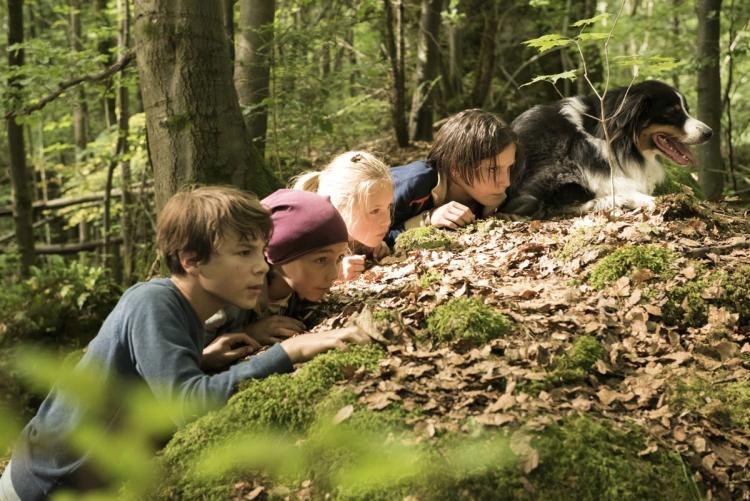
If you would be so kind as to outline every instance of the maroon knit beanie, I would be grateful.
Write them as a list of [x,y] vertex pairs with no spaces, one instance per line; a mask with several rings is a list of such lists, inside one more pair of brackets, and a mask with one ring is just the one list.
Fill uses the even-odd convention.
[[332,205],[328,196],[322,196],[312,192],[298,190],[280,189],[261,200],[261,204],[270,210],[273,227],[270,239],[266,249],[266,258],[272,264],[284,264],[317,249],[341,242],[348,242],[348,233],[346,225],[336,208]]

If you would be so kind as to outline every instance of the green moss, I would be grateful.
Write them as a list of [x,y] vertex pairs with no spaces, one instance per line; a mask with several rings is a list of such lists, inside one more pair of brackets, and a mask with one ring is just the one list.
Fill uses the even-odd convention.
[[406,252],[418,249],[452,248],[457,244],[454,238],[444,231],[432,226],[427,226],[408,230],[402,233],[396,238],[395,247],[396,250]]
[[593,267],[588,277],[588,281],[595,289],[601,289],[610,283],[639,269],[649,269],[658,275],[667,276],[671,271],[671,265],[677,256],[670,250],[657,245],[647,244],[649,245],[624,245],[602,259]]
[[161,122],[160,125],[172,132],[180,131],[190,126],[192,120],[189,113],[183,113],[179,114],[176,114],[169,117]]
[[483,304],[478,298],[457,298],[437,307],[427,318],[427,328],[435,339],[442,342],[465,341],[475,345],[480,345],[508,333],[512,326],[511,320],[491,306]]
[[[687,282],[667,291],[667,300],[662,309],[663,319],[667,324],[683,327],[700,327],[706,324],[708,317],[709,306],[723,307],[730,311],[739,315],[739,324],[744,325],[750,324],[750,301],[748,301],[747,292],[750,288],[750,267],[744,266],[729,273],[721,272],[706,272]],[[703,297],[708,289],[716,289],[709,299]]]
[[728,383],[714,383],[708,380],[696,377],[686,381],[679,380],[674,384],[670,399],[675,408],[702,414],[724,423],[724,424],[750,431],[750,383],[743,381]]
[[698,182],[693,177],[689,171],[683,167],[676,166],[669,164],[665,165],[666,176],[664,181],[654,189],[654,196],[661,196],[671,194],[679,194],[688,193],[699,199],[705,198]]
[[440,272],[433,269],[421,275],[418,280],[418,283],[421,288],[424,289],[428,288],[433,283],[441,281],[444,275]]
[[604,226],[598,225],[587,227],[580,227],[572,231],[565,237],[562,249],[556,254],[556,258],[563,261],[567,261],[584,249],[594,249],[604,247],[600,245],[592,245],[599,233]]
[[377,322],[391,322],[394,318],[392,311],[387,309],[379,309],[374,311],[372,315],[373,319]]
[[590,372],[597,360],[605,359],[606,351],[599,341],[591,336],[581,336],[567,349],[564,355],[559,358],[555,364],[551,378],[554,382],[563,383],[568,383],[582,381],[588,372]]
[[191,473],[191,467],[202,452],[208,448],[232,437],[241,435],[244,430],[256,430],[268,428],[277,428],[290,431],[303,430],[313,422],[316,416],[316,404],[322,400],[335,382],[353,374],[360,367],[374,368],[385,353],[377,345],[361,346],[346,352],[334,351],[320,355],[300,368],[296,373],[272,376],[244,383],[238,393],[231,398],[225,407],[206,415],[178,431],[162,452],[162,463],[169,475],[159,496],[174,499],[226,498],[229,484],[218,478],[215,483],[198,482]]

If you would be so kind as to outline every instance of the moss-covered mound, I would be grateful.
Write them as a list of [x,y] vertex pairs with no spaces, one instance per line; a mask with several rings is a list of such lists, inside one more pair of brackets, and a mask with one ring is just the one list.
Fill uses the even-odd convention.
[[563,384],[582,381],[589,372],[590,372],[597,360],[603,360],[606,355],[606,351],[599,341],[591,336],[581,336],[576,340],[556,362],[550,379],[554,382]]
[[511,320],[491,306],[483,304],[479,298],[457,298],[435,308],[427,319],[427,328],[433,338],[441,342],[461,341],[473,345],[482,345],[509,332],[512,326]]
[[649,244],[647,245],[625,245],[615,250],[595,264],[588,277],[588,281],[595,289],[600,289],[622,277],[626,276],[639,269],[648,269],[658,275],[663,276],[669,274],[672,264],[676,257],[675,252],[657,245]]
[[441,281],[444,275],[440,272],[436,270],[432,269],[420,275],[418,280],[418,284],[422,289],[428,288],[432,284]]
[[750,383],[746,381],[716,383],[700,378],[694,378],[687,381],[677,381],[673,388],[671,400],[677,409],[698,413],[737,428],[750,431]]
[[316,415],[316,407],[336,381],[352,375],[359,367],[373,368],[384,353],[378,346],[356,347],[347,352],[334,351],[321,355],[304,365],[296,373],[270,376],[264,379],[246,382],[237,394],[233,396],[225,407],[206,415],[178,431],[162,452],[162,464],[168,474],[159,497],[177,499],[228,498],[227,488],[233,484],[218,478],[214,483],[198,481],[192,473],[192,467],[203,452],[208,448],[250,430],[256,431],[268,428],[275,428],[291,431],[303,430],[312,423]]
[[698,182],[693,177],[689,171],[683,167],[676,166],[671,164],[666,164],[665,167],[666,176],[663,182],[655,188],[654,195],[659,196],[671,194],[675,194],[690,193],[698,199],[703,199],[705,198]]
[[456,240],[445,231],[433,226],[427,226],[408,230],[402,233],[396,238],[395,245],[396,251],[401,251],[406,252],[419,249],[451,248],[457,245]]
[[667,300],[662,309],[664,321],[670,325],[674,325],[682,327],[701,327],[707,323],[709,306],[724,307],[729,311],[738,314],[740,325],[750,325],[750,300],[747,295],[750,290],[750,266],[743,266],[729,273],[719,272],[708,272],[667,291]]
[[565,261],[570,259],[584,249],[595,249],[603,246],[594,244],[603,226],[596,226],[580,227],[570,231],[566,238],[564,239],[562,247],[556,255],[557,259]]

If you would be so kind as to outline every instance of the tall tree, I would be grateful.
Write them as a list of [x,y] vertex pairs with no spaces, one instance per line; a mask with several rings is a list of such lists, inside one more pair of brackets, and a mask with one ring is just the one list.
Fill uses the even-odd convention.
[[[121,222],[122,248],[122,283],[128,287],[131,283],[134,271],[134,224],[132,214],[134,209],[133,196],[131,190],[131,168],[128,156],[129,148],[128,140],[130,111],[129,106],[129,90],[124,81],[124,73],[119,76],[118,94],[119,107],[118,124],[118,142],[120,157],[121,200],[123,208]],[[117,0],[119,22],[118,31],[118,57],[123,57],[130,47],[130,9],[128,0]]]
[[[104,63],[105,68],[110,66],[115,62],[112,51],[115,45],[115,41],[113,37],[107,36],[102,37],[97,45],[98,51],[104,58]],[[114,123],[116,119],[116,97],[107,91],[104,97],[104,109],[105,123],[108,127]],[[110,22],[107,14],[108,0],[96,0],[95,7],[96,17],[100,26],[109,26]]]
[[698,111],[698,117],[713,129],[713,136],[708,143],[699,147],[698,152],[700,185],[707,198],[716,200],[722,196],[724,180],[724,172],[721,155],[721,116],[722,110],[720,68],[720,20],[721,0],[697,0],[696,7],[698,18],[698,57],[700,64],[697,81]]
[[248,135],[260,158],[264,158],[269,106],[264,102],[269,96],[270,71],[273,52],[273,31],[275,12],[275,0],[240,0],[240,29],[236,39],[236,51],[234,82],[240,105],[250,112],[245,112],[245,123],[248,131]]
[[[21,271],[23,276],[28,276],[30,266],[35,262],[35,253],[33,229],[33,217],[31,184],[25,156],[25,145],[22,125],[16,122],[15,117],[11,116],[6,118],[10,166],[10,173],[13,195],[13,215],[16,238],[21,256]],[[23,13],[23,0],[8,0],[7,4],[8,16],[8,62],[10,67],[20,69],[24,63],[24,48],[11,48],[16,44],[22,44],[24,40]],[[17,74],[9,79],[7,100],[10,104],[9,108],[17,107],[22,89],[22,77]]]
[[438,39],[441,20],[442,0],[422,0],[417,51],[417,64],[415,76],[415,86],[412,98],[412,105],[409,123],[410,138],[417,140],[432,140],[432,136],[434,81],[438,73],[440,56]]
[[[88,141],[88,111],[86,101],[84,86],[79,85],[75,90],[75,94],[73,112],[73,121],[74,139],[77,157],[86,148]],[[75,52],[80,52],[82,49],[81,36],[82,38],[81,15],[81,4],[80,0],[69,0],[69,38],[71,49]]]
[[390,96],[392,121],[398,145],[402,147],[408,146],[409,142],[408,126],[406,116],[404,44],[404,8],[402,0],[384,0],[385,18],[385,42],[388,59],[390,64],[391,86]]
[[472,106],[478,107],[482,107],[487,99],[489,92],[494,72],[496,44],[496,40],[499,20],[498,15],[498,7],[495,1],[482,3],[482,12],[484,20],[484,26],[481,38],[475,81],[470,100]]
[[273,190],[278,184],[271,173],[253,157],[232,78],[232,71],[224,28],[223,6],[221,2],[207,2],[203,0],[136,0],[133,30],[147,131],[150,157],[153,168],[157,209],[161,208],[168,198],[182,186],[194,183],[230,183],[242,188],[251,189],[262,196]]

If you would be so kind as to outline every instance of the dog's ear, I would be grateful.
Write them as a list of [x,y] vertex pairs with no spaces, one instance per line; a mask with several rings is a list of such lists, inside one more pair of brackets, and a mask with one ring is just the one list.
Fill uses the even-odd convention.
[[[620,144],[624,146],[629,142],[636,142],[640,128],[641,116],[646,109],[648,104],[648,98],[643,95],[628,95],[622,105],[618,102],[611,112],[613,115],[608,121],[608,128],[611,141],[613,145]],[[623,147],[620,151],[624,151]]]

